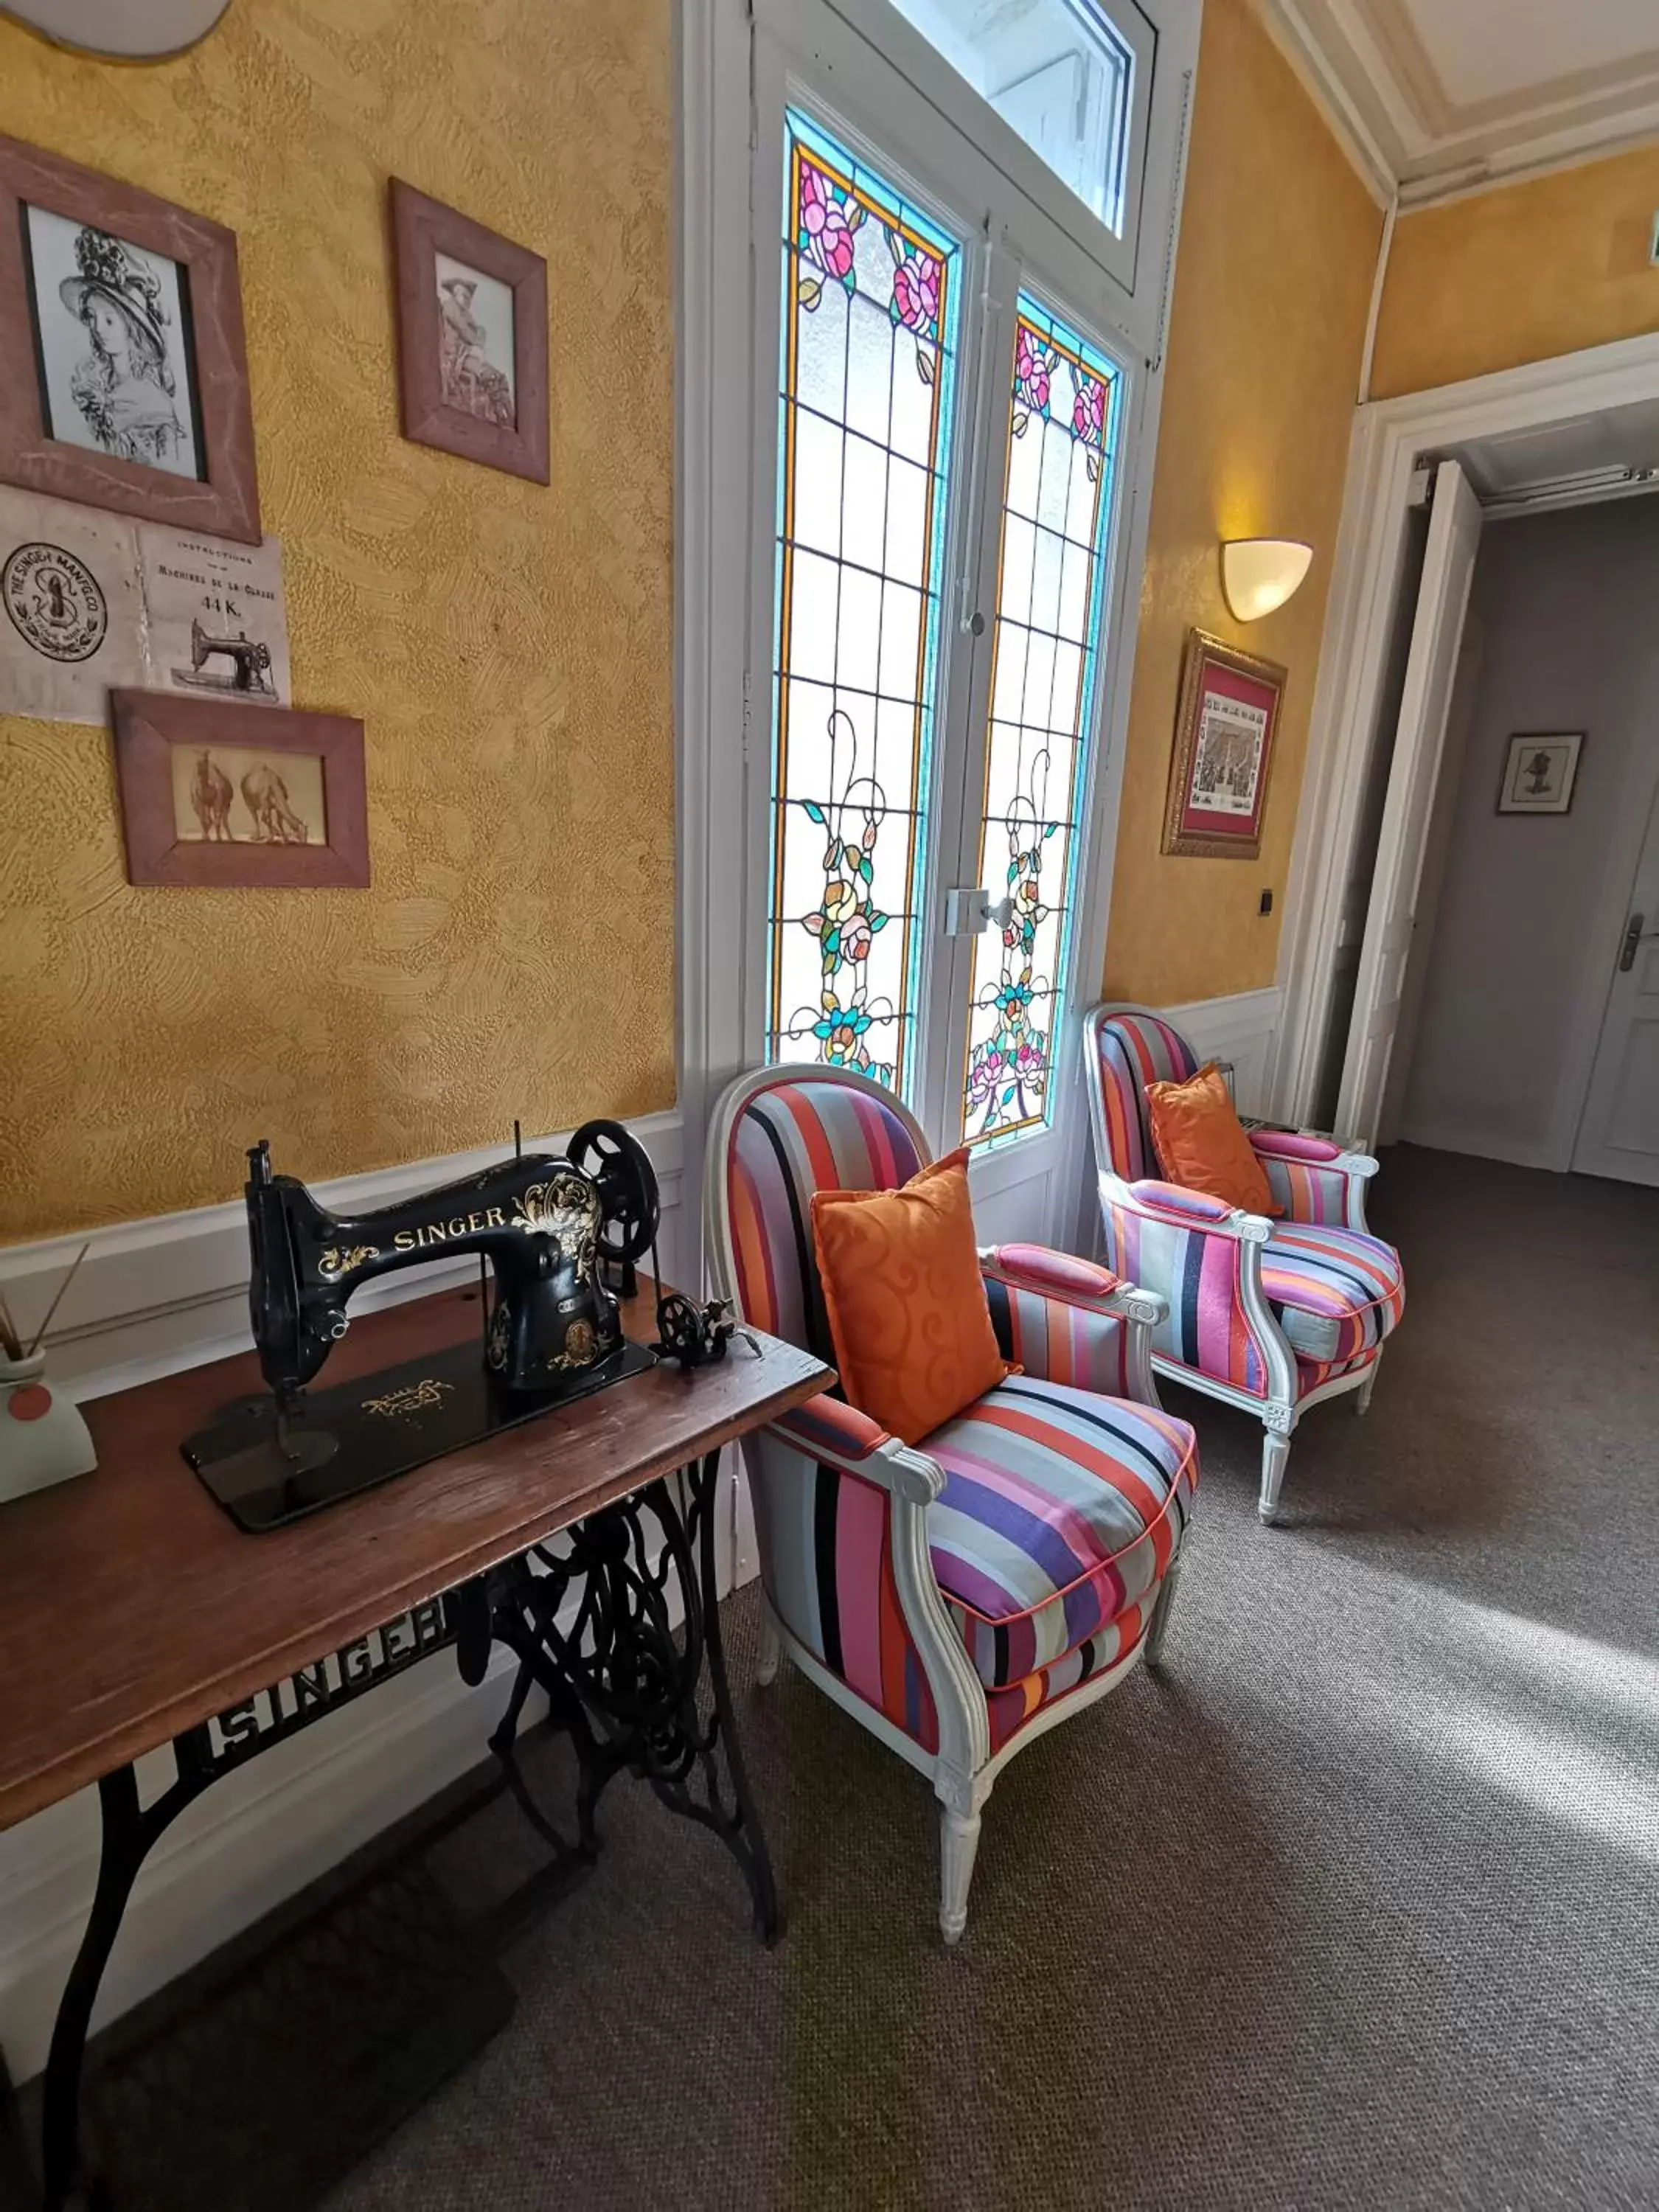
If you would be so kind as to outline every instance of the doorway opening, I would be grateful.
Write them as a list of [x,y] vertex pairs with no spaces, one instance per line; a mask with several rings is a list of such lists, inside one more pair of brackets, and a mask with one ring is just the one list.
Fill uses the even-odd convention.
[[[1361,422],[1348,526],[1385,526],[1393,576],[1382,574],[1376,538],[1346,580],[1370,587],[1363,620],[1334,642],[1329,692],[1343,773],[1304,810],[1306,868],[1279,1095],[1295,1113],[1372,1148],[1397,1139],[1523,1164],[1659,1184],[1659,645],[1650,615],[1658,589],[1659,349],[1641,342],[1374,410],[1392,423]],[[1559,390],[1603,384],[1609,404],[1545,416],[1547,396],[1512,388],[1553,376]],[[1391,469],[1364,465],[1385,434],[1395,442]],[[1310,847],[1323,816],[1324,851]]]

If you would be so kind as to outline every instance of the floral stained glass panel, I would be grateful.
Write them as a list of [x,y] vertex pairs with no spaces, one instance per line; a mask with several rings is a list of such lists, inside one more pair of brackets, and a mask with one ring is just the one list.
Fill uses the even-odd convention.
[[845,1065],[908,1091],[915,1067],[930,744],[937,674],[947,463],[956,386],[960,246],[872,169],[792,109],[786,127],[769,950],[768,1058]]
[[962,1128],[970,1144],[1010,1136],[1046,1123],[1048,1115],[1055,1019],[1070,933],[1075,852],[1101,655],[1106,561],[1117,423],[1117,372],[1086,343],[1022,294],[1018,307],[1001,532],[978,882],[1011,903],[1007,921],[975,939]]

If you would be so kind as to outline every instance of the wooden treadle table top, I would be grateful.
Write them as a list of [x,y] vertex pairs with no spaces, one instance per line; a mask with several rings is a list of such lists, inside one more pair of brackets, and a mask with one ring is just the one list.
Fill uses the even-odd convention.
[[[667,1364],[416,1469],[295,1523],[258,1536],[239,1531],[181,1456],[180,1442],[228,1402],[264,1387],[253,1353],[210,1363],[85,1406],[100,1462],[95,1473],[0,1506],[0,1829],[13,1825],[403,1613],[810,1397],[834,1379],[814,1357],[763,1334],[758,1359],[737,1339],[725,1361],[687,1376]],[[356,1319],[317,1379],[319,1388],[412,1359],[480,1333],[479,1292],[471,1288],[407,1302]],[[623,1308],[629,1334],[649,1342],[655,1331],[651,1285]]]

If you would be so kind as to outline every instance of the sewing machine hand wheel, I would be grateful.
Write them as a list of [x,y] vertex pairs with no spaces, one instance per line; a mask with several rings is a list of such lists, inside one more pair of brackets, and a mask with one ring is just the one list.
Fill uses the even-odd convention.
[[583,1125],[574,1135],[567,1155],[573,1164],[591,1178],[598,1187],[605,1218],[596,1248],[606,1260],[629,1268],[653,1248],[659,1224],[659,1200],[656,1176],[648,1156],[627,1128],[615,1121],[596,1120]]

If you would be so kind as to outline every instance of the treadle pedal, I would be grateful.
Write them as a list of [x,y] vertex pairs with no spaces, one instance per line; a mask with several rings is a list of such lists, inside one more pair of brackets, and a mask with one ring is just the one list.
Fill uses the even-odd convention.
[[507,2023],[515,1995],[494,1960],[423,1865],[411,1862],[370,1875],[216,1978],[211,1964],[187,1979],[190,1996],[169,2007],[167,1992],[142,2008],[135,2033],[119,2022],[88,2051],[86,2101],[88,2160],[106,2185],[111,2212],[307,2212]]

